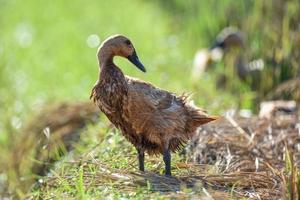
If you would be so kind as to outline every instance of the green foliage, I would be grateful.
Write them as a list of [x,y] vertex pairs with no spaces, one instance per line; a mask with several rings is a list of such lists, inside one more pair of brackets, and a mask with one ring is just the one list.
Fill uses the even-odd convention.
[[248,108],[257,109],[259,101],[263,100],[269,93],[281,83],[296,76],[300,71],[299,65],[300,61],[300,53],[298,48],[300,40],[299,31],[300,26],[298,22],[300,19],[300,3],[296,0],[287,1],[283,0],[276,0],[271,3],[267,0],[261,1],[211,1],[207,4],[200,1],[195,1],[191,0],[185,1],[176,0],[166,1],[162,1],[156,0],[169,12],[169,16],[174,19],[173,23],[177,25],[172,26],[175,32],[179,32],[180,37],[187,41],[185,48],[186,58],[192,56],[190,53],[194,53],[200,47],[210,47],[219,31],[228,26],[233,26],[238,28],[246,35],[246,46],[241,52],[245,57],[247,62],[256,59],[264,59],[264,70],[259,74],[249,78],[246,82],[239,81],[236,71],[236,52],[229,52],[225,59],[215,65],[213,71],[217,74],[224,74],[227,79],[225,85],[225,89],[229,92],[235,94],[240,108]]

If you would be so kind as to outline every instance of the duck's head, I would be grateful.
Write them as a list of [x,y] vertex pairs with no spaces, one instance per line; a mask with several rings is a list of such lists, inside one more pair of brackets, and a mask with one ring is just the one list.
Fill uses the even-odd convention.
[[120,56],[126,58],[138,68],[142,71],[146,73],[146,69],[140,61],[137,55],[134,47],[131,41],[126,37],[122,35],[116,35],[110,37],[103,42],[100,46],[98,50],[98,56],[99,62],[104,62],[105,59],[111,59],[115,56]]
[[231,47],[244,48],[245,44],[245,39],[243,34],[239,29],[232,27],[228,27],[224,29],[218,34],[218,35],[215,42],[211,48],[212,49],[219,48],[223,50],[225,50],[231,48]]

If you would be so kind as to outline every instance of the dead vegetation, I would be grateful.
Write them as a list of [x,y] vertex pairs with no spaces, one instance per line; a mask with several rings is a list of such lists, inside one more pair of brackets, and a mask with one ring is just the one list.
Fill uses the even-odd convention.
[[33,118],[20,132],[20,136],[17,140],[14,147],[10,153],[10,162],[4,164],[7,171],[10,171],[8,179],[17,179],[13,181],[10,180],[11,183],[18,183],[18,185],[12,185],[8,184],[8,192],[12,188],[18,187],[22,191],[26,191],[32,182],[39,176],[45,175],[54,162],[60,159],[68,151],[72,150],[73,146],[80,138],[80,130],[85,127],[88,123],[95,122],[99,114],[98,108],[89,102],[79,102],[75,103],[59,103],[43,108],[38,115]]
[[[150,158],[146,160],[150,167],[147,173],[139,173],[134,158],[136,154],[129,152],[123,138],[114,148],[107,150],[121,152],[113,158],[119,163],[124,162],[126,166],[120,167],[112,166],[102,155],[103,146],[96,145],[96,147],[65,161],[59,161],[50,173],[36,183],[33,191],[39,190],[37,198],[55,199],[57,193],[51,193],[52,190],[59,189],[62,197],[76,197],[69,188],[88,190],[94,194],[98,191],[109,194],[113,190],[133,196],[139,194],[143,197],[151,198],[156,195],[174,199],[239,199],[244,197],[252,199],[298,199],[299,195],[300,135],[300,121],[297,115],[276,115],[270,119],[254,117],[250,118],[232,117],[227,116],[200,128],[196,135],[173,165],[174,177],[168,178],[162,175],[160,170],[163,164],[159,158]],[[49,170],[49,166],[54,166],[51,162],[57,161],[55,155],[58,149],[62,152],[70,151],[79,138],[79,130],[86,126],[87,122],[92,122],[98,117],[98,110],[91,103],[79,103],[77,104],[60,104],[46,109],[27,126],[18,146],[13,153],[15,159],[12,166],[19,178],[24,178],[18,183],[25,185],[26,175],[32,172],[36,174],[42,175]],[[107,146],[112,139],[109,134],[102,142]],[[120,160],[118,156],[127,157],[126,162]],[[29,165],[30,162],[31,168],[21,168]]]
[[[208,199],[218,199],[222,197],[225,199],[234,199],[244,197],[248,197],[256,199],[278,199],[283,198],[280,182],[280,177],[270,172],[242,172],[238,171],[229,173],[224,173],[210,170],[217,166],[177,163],[177,174],[173,177],[166,177],[155,172],[148,172],[144,173],[134,172],[131,165],[125,169],[116,169],[106,164],[99,160],[89,158],[90,160],[82,162],[82,160],[68,163],[73,166],[76,165],[78,170],[82,169],[82,178],[84,188],[92,188],[97,189],[110,186],[125,193],[135,193],[140,186],[148,192],[144,195],[150,197],[158,193],[160,196],[174,198],[188,198],[197,199],[200,197]],[[80,175],[73,175],[77,174],[69,170],[70,174],[55,174],[45,179],[42,185],[41,193],[51,188],[58,188],[67,185],[70,187],[76,187]],[[93,172],[89,171],[91,166],[95,167]],[[153,159],[153,164],[155,163]]]
[[[142,173],[137,172],[134,161],[121,170],[103,162],[97,155],[97,148],[70,162],[67,166],[72,166],[82,171],[83,187],[97,189],[109,186],[119,191],[135,195],[138,188],[144,188],[144,195],[150,198],[156,194],[165,198],[192,199],[238,199],[244,197],[252,199],[299,199],[299,174],[298,170],[300,158],[300,122],[298,117],[294,115],[282,115],[271,119],[249,118],[237,118],[225,117],[213,123],[203,126],[185,150],[184,155],[187,161],[178,162],[172,168],[176,168],[174,177],[168,178],[158,173],[159,166],[150,172]],[[45,179],[41,187],[42,193],[50,188],[56,188],[66,184],[70,187],[76,186],[76,181],[80,178],[74,172],[64,169],[64,174],[53,174]],[[157,164],[158,160],[154,158],[149,161],[153,165]]]
[[[272,164],[272,166],[281,167],[285,164],[284,159],[285,151],[289,150],[293,155],[296,165],[299,165],[300,157],[300,135],[299,131],[300,127],[300,121],[296,115],[283,115],[271,119],[249,118],[240,118],[234,119],[230,117],[226,117],[215,123],[202,127],[187,149],[189,156],[193,158],[196,163],[215,164],[216,161],[221,161],[226,163],[226,170],[233,171],[237,170],[237,168],[241,171],[259,171],[264,164],[264,162]],[[252,162],[252,166],[248,164]]]
[[[300,158],[300,121],[296,115],[281,115],[270,119],[250,118],[236,118],[226,117],[215,123],[202,127],[187,149],[187,156],[196,163],[213,165],[217,164],[224,175],[231,174],[236,175],[226,180],[225,176],[217,181],[223,185],[234,184],[246,194],[252,191],[259,199],[283,199],[292,194],[292,199],[297,199],[299,182],[298,177],[299,177],[298,170]],[[251,180],[245,180],[247,176],[251,177]],[[287,192],[289,186],[291,190]]]

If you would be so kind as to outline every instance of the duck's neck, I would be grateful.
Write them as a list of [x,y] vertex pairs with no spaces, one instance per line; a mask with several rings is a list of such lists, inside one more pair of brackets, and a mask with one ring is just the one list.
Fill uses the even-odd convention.
[[118,77],[120,78],[124,76],[120,68],[115,65],[113,61],[113,59],[115,55],[113,52],[109,51],[100,50],[99,54],[98,55],[99,65],[100,69],[99,80],[100,80],[105,77]]
[[114,54],[110,51],[105,51],[105,49],[100,49],[98,56],[99,66],[101,70],[101,71],[107,67],[111,65],[114,65],[113,60]]

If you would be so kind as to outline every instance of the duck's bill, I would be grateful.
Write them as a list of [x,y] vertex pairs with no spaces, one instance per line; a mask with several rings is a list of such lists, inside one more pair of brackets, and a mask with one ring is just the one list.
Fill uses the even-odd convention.
[[131,55],[126,58],[138,68],[139,68],[141,71],[146,72],[146,70],[142,63],[140,61],[135,51],[134,51],[132,55]]
[[225,47],[225,43],[224,42],[216,41],[214,43],[210,48],[210,50],[212,50],[218,48],[224,49]]

